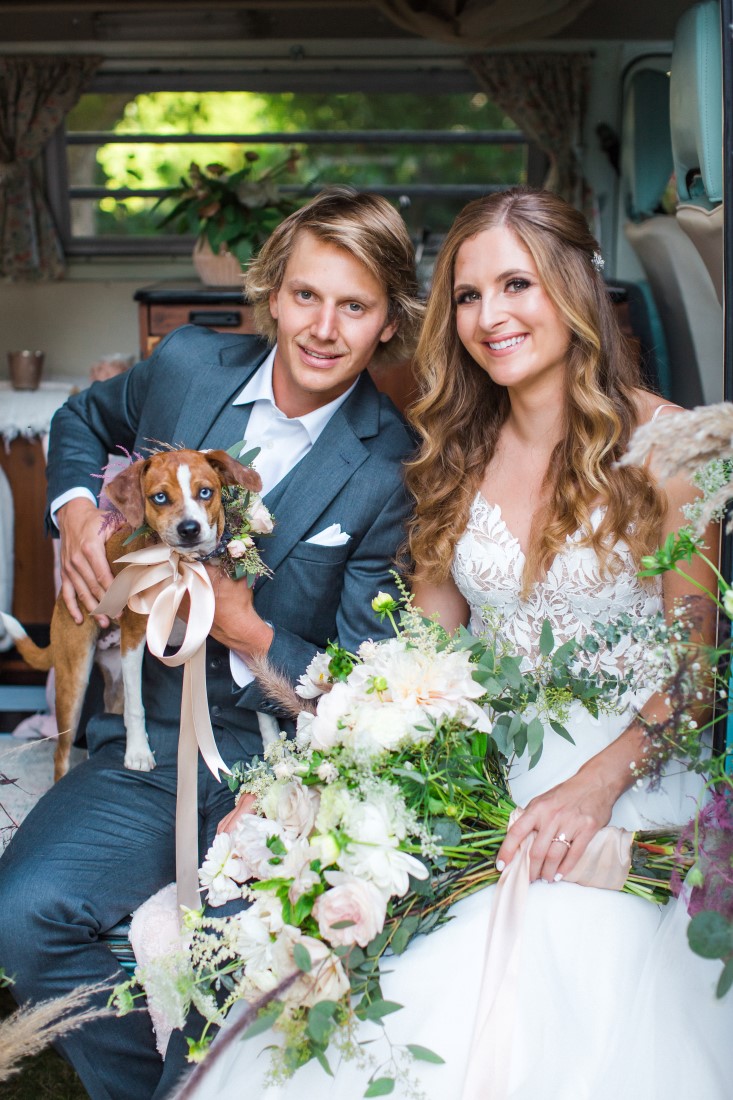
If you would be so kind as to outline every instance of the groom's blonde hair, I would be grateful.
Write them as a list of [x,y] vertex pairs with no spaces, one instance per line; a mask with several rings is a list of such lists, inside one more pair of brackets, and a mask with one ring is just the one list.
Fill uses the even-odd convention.
[[418,298],[414,248],[403,219],[387,200],[375,194],[358,192],[351,187],[332,187],[323,191],[308,203],[290,215],[276,228],[248,267],[244,277],[245,295],[253,307],[256,329],[273,344],[277,338],[277,323],[270,314],[269,297],[279,290],[298,235],[306,230],[321,241],[335,246],[349,254],[366,268],[384,290],[388,299],[388,322],[397,322],[396,333],[378,350],[381,362],[403,360],[411,354],[416,343],[424,307]]

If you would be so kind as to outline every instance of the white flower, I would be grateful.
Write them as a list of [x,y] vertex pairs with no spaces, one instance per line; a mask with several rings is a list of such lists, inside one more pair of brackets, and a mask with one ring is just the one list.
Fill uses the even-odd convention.
[[296,904],[300,897],[314,888],[321,881],[318,873],[311,870],[311,864],[316,857],[307,840],[300,839],[290,850],[277,869],[278,877],[294,879],[287,893],[291,904]]
[[298,715],[296,722],[295,744],[298,749],[303,750],[309,748],[311,741],[311,730],[313,721],[315,716],[309,712],[305,711],[301,711]]
[[338,864],[342,869],[361,879],[367,879],[389,895],[403,896],[409,888],[409,875],[421,880],[428,876],[428,870],[420,860],[398,849],[399,841],[390,822],[387,808],[383,803],[371,801],[367,802],[352,802],[349,813],[344,817],[343,828],[350,838],[350,843],[339,855]]
[[296,692],[301,698],[310,699],[318,697],[328,690],[330,686],[330,674],[329,669],[330,659],[326,653],[319,652],[314,656],[305,672],[300,678],[295,688]]
[[255,534],[271,534],[274,528],[274,522],[271,514],[267,508],[259,497],[253,497],[248,512],[251,529]]
[[323,782],[327,784],[334,782],[339,776],[338,770],[334,764],[329,761],[325,761],[317,768],[316,773],[319,779]]
[[221,833],[216,836],[212,845],[206,855],[199,871],[199,879],[202,886],[208,888],[207,898],[210,905],[214,907],[222,905],[229,901],[243,897],[239,884],[249,877],[243,863],[234,847],[232,836],[227,833]]
[[322,868],[332,865],[337,861],[341,848],[331,832],[313,835],[310,839],[310,847],[312,860],[319,860]]
[[240,559],[246,554],[247,550],[246,540],[238,539],[232,539],[227,545],[227,552],[232,559]]
[[294,773],[295,769],[295,765],[293,761],[288,759],[282,759],[274,765],[273,770],[276,779],[281,780],[288,780]]
[[320,796],[316,789],[304,786],[301,780],[296,777],[285,782],[279,781],[272,784],[261,800],[262,812],[270,819],[277,822],[280,827],[294,837],[307,836],[313,828],[317,816]]
[[[333,886],[317,899],[312,913],[318,922],[321,936],[334,947],[356,943],[365,948],[383,928],[386,915],[387,897],[374,884],[337,871],[326,872],[325,878]],[[332,927],[346,921],[351,922],[347,927],[337,928]]]
[[309,973],[303,973],[283,995],[286,1002],[296,1006],[310,1007],[322,1000],[340,1000],[350,989],[349,981],[337,956],[321,941],[303,934],[296,928],[286,925],[278,937],[273,950],[275,974],[279,980],[298,970],[293,954],[295,945],[299,944],[307,950],[310,957],[311,967]]
[[238,855],[242,875],[241,882],[253,878],[261,879],[272,877],[273,868],[269,861],[273,858],[273,853],[266,841],[276,835],[288,848],[288,838],[280,823],[248,812],[238,821],[231,835],[234,849]]

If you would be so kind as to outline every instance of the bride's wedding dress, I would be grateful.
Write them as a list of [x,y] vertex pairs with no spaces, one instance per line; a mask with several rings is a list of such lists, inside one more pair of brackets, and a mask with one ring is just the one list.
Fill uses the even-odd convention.
[[[687,914],[681,902],[661,907],[633,896],[566,883],[530,885],[521,938],[517,1007],[501,1057],[509,1060],[508,1097],[512,1100],[675,1100],[721,1100],[730,1094],[728,1053],[733,1023],[733,994],[718,1002],[714,992],[721,964],[694,956],[686,943]],[[405,1007],[386,1018],[386,1036],[374,1025],[363,1025],[367,1066],[328,1051],[334,1078],[312,1061],[286,1083],[266,1088],[269,1054],[265,1048],[277,1040],[276,1032],[234,1044],[191,1095],[197,1100],[356,1100],[364,1094],[371,1071],[390,1057],[389,1044],[421,1044],[442,1056],[444,1066],[414,1061],[392,1095],[447,1100],[461,1100],[480,990],[489,916],[496,887],[490,887],[455,905],[449,924],[413,942],[403,956],[384,960],[383,996]],[[470,605],[473,633],[498,629],[515,652],[536,656],[543,619],[549,619],[557,643],[591,632],[594,621],[609,621],[624,613],[642,621],[661,609],[660,587],[640,584],[625,545],[617,546],[624,567],[612,578],[601,572],[595,554],[573,537],[526,601],[520,597],[523,554],[498,510],[477,494],[466,531],[456,546],[453,577]],[[626,713],[593,719],[581,706],[573,708],[568,726],[575,745],[548,731],[540,762],[529,771],[523,758],[512,768],[511,789],[520,806],[569,776],[620,734],[644,697],[637,696]],[[699,780],[677,765],[670,765],[658,791],[632,786],[615,804],[612,824],[638,830],[662,823],[686,823],[695,812]],[[627,671],[641,660],[643,645],[624,640],[601,660]],[[484,1096],[494,1095],[489,1081]]]

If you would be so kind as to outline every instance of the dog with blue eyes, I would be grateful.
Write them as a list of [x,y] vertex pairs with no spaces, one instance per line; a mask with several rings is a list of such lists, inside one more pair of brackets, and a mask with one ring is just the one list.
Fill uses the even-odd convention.
[[[104,492],[125,522],[112,532],[106,543],[107,558],[115,576],[124,566],[115,559],[156,542],[164,542],[185,560],[200,561],[210,558],[216,551],[226,527],[221,488],[227,485],[240,485],[253,492],[261,490],[261,479],[255,470],[238,462],[224,451],[163,450],[131,464],[107,484]],[[6,629],[24,660],[33,668],[43,670],[56,669],[56,713],[59,735],[54,760],[54,780],[67,773],[70,749],[74,741],[95,654],[100,628],[96,619],[85,611],[82,624],[76,624],[59,594],[53,613],[50,631],[50,645],[44,649],[37,647],[16,619],[0,612]],[[119,618],[124,721],[126,732],[125,767],[147,772],[156,766],[146,732],[141,683],[142,665],[146,641],[146,617],[125,607]],[[113,681],[105,674],[105,710],[120,712]]]

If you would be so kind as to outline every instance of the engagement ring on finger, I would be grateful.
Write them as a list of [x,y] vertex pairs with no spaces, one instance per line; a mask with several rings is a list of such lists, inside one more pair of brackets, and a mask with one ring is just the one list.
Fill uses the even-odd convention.
[[561,831],[557,836],[553,837],[553,842],[558,842],[564,845],[568,848],[572,847],[571,846],[571,842],[567,840],[565,833]]

